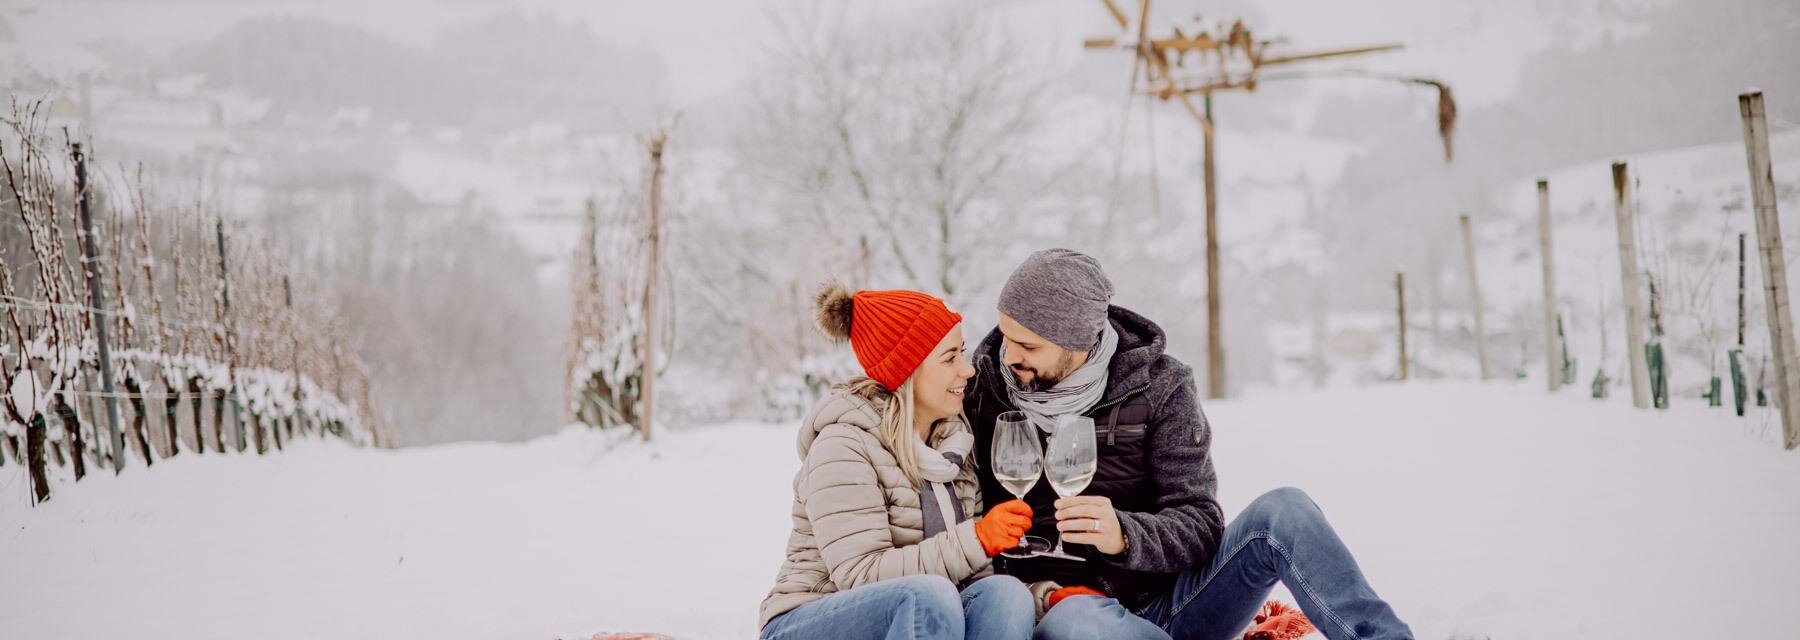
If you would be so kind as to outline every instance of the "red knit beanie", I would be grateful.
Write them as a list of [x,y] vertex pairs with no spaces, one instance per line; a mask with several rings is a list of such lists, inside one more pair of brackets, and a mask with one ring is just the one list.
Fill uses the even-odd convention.
[[962,316],[949,310],[942,300],[921,292],[909,290],[863,290],[852,295],[842,283],[831,282],[821,289],[815,301],[815,310],[820,327],[833,339],[849,341],[865,373],[891,391],[903,384],[951,329],[961,322]]

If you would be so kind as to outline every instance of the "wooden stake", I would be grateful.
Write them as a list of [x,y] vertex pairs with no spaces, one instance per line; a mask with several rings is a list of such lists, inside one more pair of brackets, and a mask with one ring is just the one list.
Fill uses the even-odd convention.
[[1406,304],[1403,273],[1397,272],[1395,278],[1395,287],[1397,296],[1398,316],[1398,342],[1399,346],[1398,379],[1404,381],[1409,379],[1409,362],[1407,344]]
[[1203,179],[1205,211],[1208,337],[1208,399],[1220,399],[1226,396],[1225,359],[1222,333],[1221,286],[1217,218],[1215,136],[1211,95],[1207,94],[1204,101],[1203,136]]
[[[232,422],[234,426],[235,446],[240,453],[247,447],[244,427],[236,401],[235,368],[235,342],[230,310],[230,292],[226,238],[223,233],[222,217],[215,220],[215,231],[219,257],[220,284],[221,288],[219,320],[224,332],[224,349],[226,357],[228,391],[222,391],[216,395],[215,418],[215,435],[221,438],[219,444],[223,453],[222,424],[224,417],[224,403],[230,402]],[[258,453],[262,453],[259,431]]]
[[1626,353],[1628,357],[1633,405],[1639,409],[1651,407],[1650,386],[1645,353],[1645,334],[1643,301],[1640,293],[1642,289],[1635,245],[1634,213],[1630,195],[1629,175],[1627,162],[1615,162],[1612,166],[1612,178],[1615,195],[1615,208],[1621,269],[1623,306],[1626,317]]
[[[202,378],[196,375],[187,378],[187,389],[191,399],[191,413],[195,442],[195,451],[197,455],[203,455],[206,451],[206,444],[204,424],[204,405],[205,399],[203,390],[200,385]],[[223,452],[223,445],[218,443],[219,436],[217,424],[215,425],[214,441],[218,452]]]
[[1314,386],[1320,388],[1324,387],[1328,379],[1329,367],[1326,347],[1327,343],[1328,323],[1326,315],[1328,309],[1325,279],[1323,275],[1313,278],[1313,293],[1311,303],[1311,379]]
[[1754,205],[1760,262],[1764,271],[1764,289],[1771,348],[1774,354],[1776,376],[1775,403],[1781,413],[1784,435],[1784,447],[1790,451],[1800,446],[1800,391],[1795,385],[1800,383],[1793,370],[1796,355],[1786,275],[1786,262],[1779,221],[1763,96],[1760,91],[1750,91],[1739,96],[1740,113],[1742,117],[1748,168]]
[[1736,346],[1741,351],[1746,343],[1746,240],[1746,234],[1740,233],[1738,237],[1737,317]]
[[1471,219],[1468,214],[1461,214],[1459,219],[1469,279],[1474,319],[1474,336],[1481,380],[1488,380],[1490,376],[1489,358],[1487,353],[1484,311],[1477,268],[1477,262],[1472,238]]
[[285,304],[293,331],[291,338],[290,367],[293,386],[293,411],[288,419],[289,431],[288,436],[292,439],[296,427],[303,433],[306,427],[304,415],[301,409],[303,398],[301,382],[301,373],[298,366],[298,356],[300,348],[298,327],[300,323],[294,318],[293,301],[290,277],[284,274],[282,278]]
[[90,297],[92,322],[98,342],[100,370],[107,418],[106,433],[115,473],[121,473],[125,463],[123,433],[120,427],[120,419],[110,359],[110,347],[108,339],[108,319],[102,314],[106,304],[104,287],[101,281],[104,275],[99,263],[100,258],[92,222],[91,201],[87,172],[87,162],[80,143],[72,143],[72,150],[79,203],[79,212],[83,229],[81,248],[83,255],[83,271]]
[[1668,409],[1667,369],[1668,364],[1661,341],[1664,334],[1661,315],[1662,295],[1657,286],[1657,279],[1654,274],[1646,274],[1648,285],[1649,316],[1649,328],[1648,341],[1645,346],[1647,372],[1649,376],[1652,406],[1658,409]]
[[[46,462],[47,438],[47,421],[43,412],[33,414],[27,426],[26,447],[27,464],[34,504],[41,503],[49,499],[51,492],[47,476]],[[36,375],[28,370],[25,375]]]
[[1428,245],[1427,254],[1427,276],[1425,292],[1429,316],[1428,342],[1422,344],[1427,352],[1434,356],[1441,351],[1442,341],[1443,269],[1440,245],[1434,242]]
[[1738,417],[1743,417],[1748,394],[1744,357],[1746,323],[1746,234],[1740,232],[1738,239],[1737,302],[1737,327],[1735,347],[1728,354],[1734,397],[1734,409]]
[[77,481],[83,478],[86,472],[86,461],[90,449],[83,438],[83,427],[80,417],[75,408],[69,401],[68,392],[64,391],[55,394],[51,409],[61,422],[66,436],[55,451],[58,465],[70,467]]
[[1560,351],[1560,337],[1556,324],[1556,292],[1553,267],[1552,230],[1548,183],[1546,179],[1538,179],[1537,186],[1539,211],[1538,222],[1540,249],[1542,260],[1544,334],[1546,379],[1548,390],[1554,392],[1562,386]]
[[657,133],[649,142],[651,172],[648,202],[648,255],[641,309],[640,354],[639,404],[641,408],[639,415],[639,429],[641,437],[646,441],[650,440],[653,414],[653,384],[655,375],[654,358],[655,342],[654,295],[659,268],[660,212],[660,183],[662,175],[662,155],[667,138],[667,130]]
[[152,466],[155,458],[152,453],[151,444],[146,434],[148,415],[141,384],[133,377],[128,375],[123,381],[127,398],[133,408],[133,415],[130,429],[134,443],[137,447],[138,452],[147,467]]

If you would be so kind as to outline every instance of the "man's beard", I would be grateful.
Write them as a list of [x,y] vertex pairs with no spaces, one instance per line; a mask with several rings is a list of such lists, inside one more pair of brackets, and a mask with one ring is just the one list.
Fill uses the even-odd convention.
[[1043,372],[1036,369],[1016,366],[1014,368],[1016,373],[1022,370],[1033,374],[1032,380],[1025,384],[1026,389],[1033,392],[1041,392],[1050,390],[1070,375],[1074,369],[1073,365],[1074,357],[1073,353],[1066,353],[1056,362],[1056,370],[1051,372]]
[[1026,385],[1029,390],[1035,392],[1042,392],[1047,391],[1055,387],[1055,385],[1061,382],[1061,378],[1052,380],[1040,376],[1034,378],[1032,382]]

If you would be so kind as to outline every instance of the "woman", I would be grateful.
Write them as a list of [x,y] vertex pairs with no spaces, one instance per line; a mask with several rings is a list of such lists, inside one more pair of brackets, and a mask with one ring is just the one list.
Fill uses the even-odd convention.
[[979,518],[979,491],[970,454],[974,438],[961,416],[964,391],[974,371],[964,353],[960,317],[936,298],[916,291],[860,291],[853,295],[840,283],[826,284],[814,302],[820,327],[836,341],[849,341],[866,375],[848,381],[817,405],[803,423],[797,444],[803,464],[794,479],[793,528],[776,584],[760,606],[761,636],[772,640],[888,638],[1029,638],[1035,623],[1035,604],[1027,588],[1014,577],[991,575],[991,557],[1016,545],[1031,523],[1031,509],[1018,499],[1000,504]]

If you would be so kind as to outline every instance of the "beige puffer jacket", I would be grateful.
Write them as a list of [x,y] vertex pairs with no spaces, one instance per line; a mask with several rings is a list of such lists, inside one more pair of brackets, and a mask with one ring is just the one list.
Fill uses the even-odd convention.
[[[952,484],[966,519],[927,540],[923,534],[919,489],[907,481],[894,457],[878,439],[879,412],[873,402],[841,388],[822,401],[802,423],[797,448],[803,463],[794,480],[793,527],[787,546],[787,556],[778,573],[775,586],[760,605],[759,628],[778,615],[835,592],[888,579],[926,573],[945,576],[954,583],[991,572],[990,561],[973,530],[982,508],[973,464],[966,464]],[[936,448],[945,437],[969,429],[960,420],[940,421],[927,443]]]

